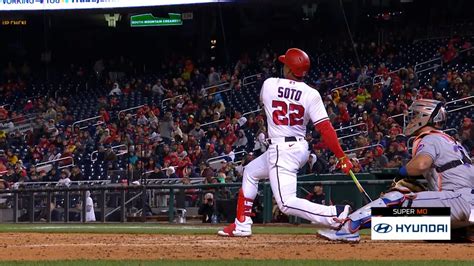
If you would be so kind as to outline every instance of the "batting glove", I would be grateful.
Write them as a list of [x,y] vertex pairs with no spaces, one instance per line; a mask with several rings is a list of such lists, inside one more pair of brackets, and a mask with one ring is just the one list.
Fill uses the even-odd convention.
[[349,172],[353,167],[353,165],[350,160],[347,156],[345,156],[343,157],[338,159],[338,165],[345,174],[349,174]]

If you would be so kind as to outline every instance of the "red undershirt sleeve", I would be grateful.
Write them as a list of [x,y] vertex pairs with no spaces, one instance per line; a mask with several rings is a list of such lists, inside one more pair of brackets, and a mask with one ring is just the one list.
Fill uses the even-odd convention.
[[323,120],[323,121],[315,123],[314,125],[316,130],[320,131],[322,141],[323,141],[326,146],[335,154],[337,158],[341,158],[345,156],[345,155],[341,147],[336,133],[332,125],[329,120]]

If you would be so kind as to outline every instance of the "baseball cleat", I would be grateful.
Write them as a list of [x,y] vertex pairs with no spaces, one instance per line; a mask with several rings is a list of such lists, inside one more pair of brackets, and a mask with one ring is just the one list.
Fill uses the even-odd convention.
[[229,237],[248,237],[252,235],[251,227],[253,223],[251,218],[247,216],[246,216],[244,221],[242,222],[235,218],[235,222],[218,231],[218,235],[220,236]]
[[252,235],[252,232],[250,231],[245,231],[236,229],[236,224],[234,223],[231,224],[223,228],[223,230],[219,230],[217,234],[220,236],[229,237],[248,237]]
[[360,236],[358,232],[352,233],[348,231],[343,229],[339,230],[327,229],[320,229],[322,230],[318,230],[317,235],[322,238],[333,241],[352,242],[359,242],[360,240]]

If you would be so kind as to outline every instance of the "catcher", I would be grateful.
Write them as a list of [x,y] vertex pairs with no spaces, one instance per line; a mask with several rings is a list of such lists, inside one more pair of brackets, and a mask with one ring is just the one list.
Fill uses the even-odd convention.
[[[329,240],[352,242],[358,242],[360,238],[358,230],[370,227],[371,215],[371,207],[384,207],[388,206],[413,207],[451,207],[451,228],[462,228],[474,224],[474,168],[468,154],[459,142],[441,131],[447,116],[443,103],[435,100],[420,99],[415,101],[409,109],[412,113],[404,135],[412,135],[416,136],[414,143],[411,160],[404,166],[399,169],[399,175],[406,178],[394,183],[391,189],[380,198],[370,203],[350,214],[339,230],[326,229],[318,231],[318,235]],[[428,191],[420,184],[413,181],[408,177],[423,175],[428,182]]]

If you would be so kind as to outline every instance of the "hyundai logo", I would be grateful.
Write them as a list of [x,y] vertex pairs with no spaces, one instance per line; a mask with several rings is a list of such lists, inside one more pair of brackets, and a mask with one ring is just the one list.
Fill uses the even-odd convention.
[[388,232],[392,231],[392,226],[388,224],[384,223],[379,223],[381,224],[377,224],[374,226],[374,230],[378,233],[390,233]]

